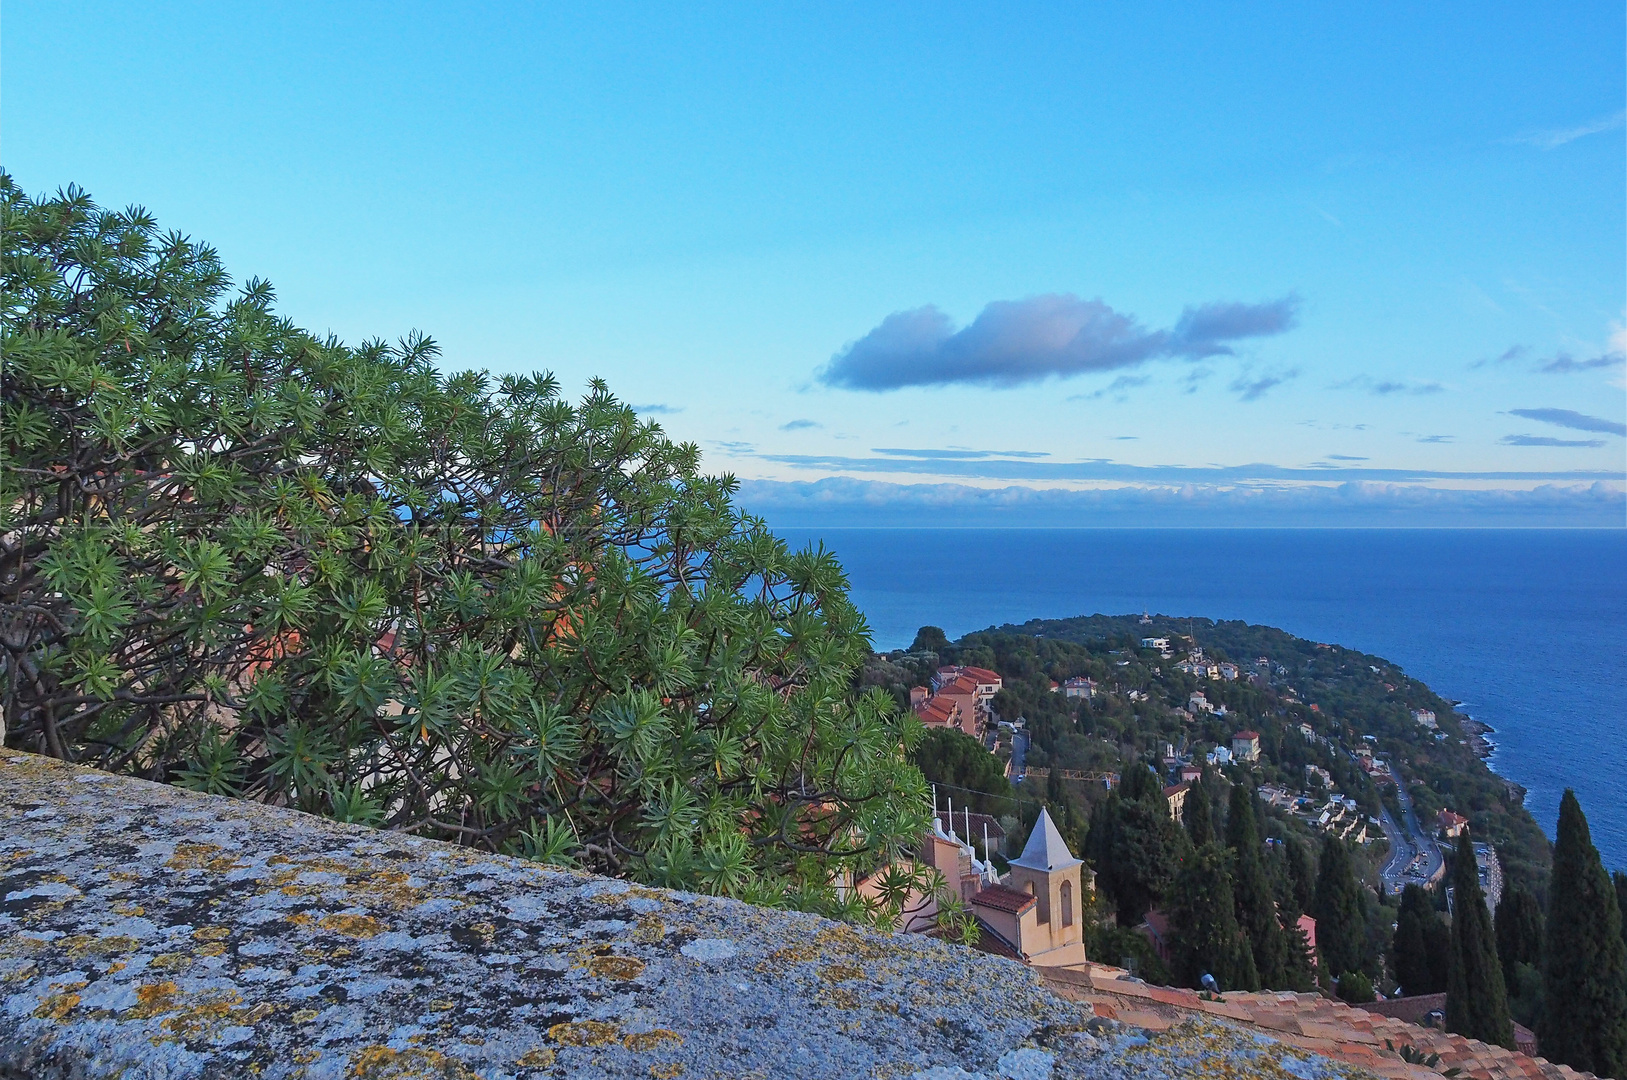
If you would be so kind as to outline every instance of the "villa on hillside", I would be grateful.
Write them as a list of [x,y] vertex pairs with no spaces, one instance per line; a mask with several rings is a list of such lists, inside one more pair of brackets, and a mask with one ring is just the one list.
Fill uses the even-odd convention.
[[1446,809],[1441,809],[1437,815],[1437,825],[1439,829],[1446,837],[1455,839],[1470,825],[1467,818]]
[[928,727],[953,727],[972,737],[980,737],[987,728],[992,715],[991,701],[1004,685],[997,672],[975,667],[948,666],[939,669],[932,677],[931,688],[917,686],[910,689],[911,707]]
[[1191,785],[1185,782],[1167,786],[1163,788],[1163,795],[1169,810],[1172,819],[1180,824],[1184,824],[1184,805]]
[[1260,754],[1260,736],[1258,732],[1251,730],[1244,730],[1236,733],[1232,739],[1231,753],[1234,758],[1241,762],[1254,762],[1259,760]]

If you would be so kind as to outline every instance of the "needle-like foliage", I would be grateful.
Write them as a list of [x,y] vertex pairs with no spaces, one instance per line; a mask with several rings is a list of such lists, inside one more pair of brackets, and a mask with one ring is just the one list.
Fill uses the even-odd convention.
[[883,693],[853,690],[870,638],[837,560],[823,548],[794,552],[731,502],[734,479],[702,475],[697,447],[673,442],[596,382],[579,402],[564,400],[554,378],[439,372],[435,345],[423,336],[351,346],[305,333],[274,312],[271,287],[254,279],[235,291],[214,250],[159,228],[144,210],[104,211],[76,188],[34,201],[0,173],[4,316],[0,504],[0,693],[6,745],[216,792],[665,884],[846,912],[854,903],[842,884],[887,862],[929,827],[924,781],[906,757],[922,730]]

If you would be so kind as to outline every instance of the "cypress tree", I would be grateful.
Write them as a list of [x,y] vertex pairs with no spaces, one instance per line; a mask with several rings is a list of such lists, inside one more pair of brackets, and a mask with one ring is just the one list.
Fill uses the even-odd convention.
[[1624,942],[1627,942],[1627,872],[1617,871],[1612,875],[1617,899],[1618,910],[1621,916]]
[[1562,799],[1557,826],[1546,927],[1543,972],[1544,1010],[1537,1030],[1543,1054],[1551,1060],[1606,1076],[1627,1076],[1627,942],[1623,942],[1622,917],[1614,886],[1605,872],[1574,792],[1567,789]]
[[1183,814],[1183,821],[1189,840],[1194,848],[1199,848],[1214,841],[1213,819],[1207,785],[1202,778],[1190,785],[1184,805]]
[[1265,869],[1252,791],[1242,783],[1232,786],[1227,825],[1227,842],[1232,851],[1234,899],[1237,919],[1250,944],[1254,966],[1262,986],[1276,990],[1290,986],[1286,939],[1279,921],[1275,901]]
[[1429,895],[1418,885],[1407,885],[1403,892],[1392,943],[1391,960],[1397,982],[1408,996],[1443,992],[1447,987],[1448,953],[1450,944],[1449,931],[1432,905]]
[[1507,986],[1511,988],[1515,985],[1515,965],[1522,963],[1539,966],[1542,950],[1543,918],[1540,906],[1534,895],[1521,886],[1515,885],[1507,889],[1499,903],[1495,915],[1496,946]]
[[1317,921],[1317,936],[1325,975],[1334,976],[1361,968],[1365,939],[1365,922],[1360,885],[1356,881],[1349,851],[1343,841],[1330,834],[1324,837],[1320,855],[1313,913]]
[[1315,906],[1315,893],[1317,874],[1316,856],[1311,847],[1296,836],[1289,836],[1284,844],[1288,891],[1288,901],[1285,905],[1285,912],[1296,916],[1312,912]]
[[1513,1048],[1513,1028],[1501,966],[1498,959],[1491,919],[1480,884],[1474,848],[1467,830],[1459,835],[1453,870],[1454,905],[1451,936],[1451,961],[1446,1004],[1446,1029],[1488,1043]]
[[1259,985],[1249,946],[1235,915],[1229,851],[1214,842],[1186,856],[1170,891],[1169,908],[1172,930],[1176,980],[1197,988],[1204,973],[1212,974],[1223,990],[1258,990]]

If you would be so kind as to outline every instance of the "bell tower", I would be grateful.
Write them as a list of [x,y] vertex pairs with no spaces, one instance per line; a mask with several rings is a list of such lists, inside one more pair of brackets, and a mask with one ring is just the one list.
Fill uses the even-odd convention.
[[1029,963],[1045,966],[1061,966],[1085,963],[1083,939],[1084,902],[1083,863],[1070,851],[1047,811],[1043,808],[1021,855],[1010,863],[1010,874],[1003,883],[1008,888],[1034,897],[1037,908],[1032,926],[1025,923],[1019,945]]

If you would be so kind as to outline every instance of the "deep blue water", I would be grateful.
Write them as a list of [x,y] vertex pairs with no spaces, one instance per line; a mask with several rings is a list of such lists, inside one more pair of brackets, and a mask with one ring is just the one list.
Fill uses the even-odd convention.
[[1607,867],[1627,870],[1627,531],[1510,530],[1041,530],[780,529],[794,545],[821,538],[838,554],[851,577],[854,599],[870,620],[877,648],[905,647],[921,624],[941,625],[952,637],[995,624],[1090,614],[1156,613],[1234,619],[1275,626],[1306,638],[1339,643],[1390,659],[1496,730],[1492,768],[1528,787],[1527,805],[1551,837],[1563,788],[1575,788]]

